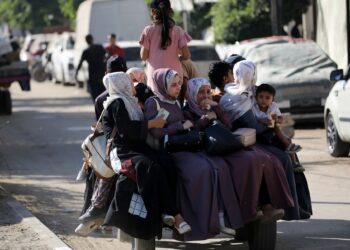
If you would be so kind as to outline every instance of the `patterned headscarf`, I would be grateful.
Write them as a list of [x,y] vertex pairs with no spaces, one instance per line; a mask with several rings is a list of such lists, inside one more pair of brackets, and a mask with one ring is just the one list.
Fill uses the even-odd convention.
[[207,110],[202,109],[198,103],[197,102],[197,96],[199,91],[202,86],[207,86],[211,87],[208,78],[198,77],[192,79],[188,81],[187,86],[187,100],[190,110],[196,114],[200,116],[207,114]]
[[138,103],[138,99],[132,95],[132,91],[131,84],[131,80],[128,74],[123,72],[117,72],[113,73],[110,73],[104,76],[103,81],[105,86],[108,86],[108,90],[109,96],[103,104],[105,109],[114,101],[120,97],[123,101],[125,106],[131,120],[143,120],[144,116],[142,111]]
[[132,76],[132,80],[134,79],[139,83],[145,83],[145,73],[143,69],[135,67],[131,67],[133,68],[128,69],[126,73],[127,73]]
[[153,91],[158,98],[162,101],[172,104],[176,104],[176,98],[173,97],[168,94],[168,90],[173,80],[178,74],[176,71],[169,68],[161,68],[154,71],[153,74],[154,91]]

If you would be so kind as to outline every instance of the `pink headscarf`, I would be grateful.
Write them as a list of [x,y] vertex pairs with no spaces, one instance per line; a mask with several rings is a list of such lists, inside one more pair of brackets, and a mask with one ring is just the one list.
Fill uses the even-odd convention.
[[211,87],[208,78],[198,77],[197,78],[193,78],[187,82],[187,100],[190,110],[196,114],[200,116],[204,115],[206,114],[208,110],[202,109],[198,103],[197,102],[197,96],[199,91],[202,86],[207,86]]
[[176,71],[169,68],[161,68],[154,71],[152,77],[154,85],[154,91],[153,91],[160,100],[168,103],[175,104],[177,99],[173,97],[168,94],[168,89],[174,78],[178,74]]
[[126,73],[127,73],[132,76],[132,80],[136,80],[139,83],[145,83],[145,73],[143,69],[135,67],[131,67],[133,68],[128,69]]

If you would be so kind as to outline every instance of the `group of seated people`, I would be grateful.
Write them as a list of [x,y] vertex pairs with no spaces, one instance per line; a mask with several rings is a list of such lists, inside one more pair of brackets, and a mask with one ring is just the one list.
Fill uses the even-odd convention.
[[[257,75],[255,64],[237,55],[233,55],[225,61],[213,63],[208,73],[209,79],[185,71],[183,80],[174,69],[162,68],[155,70],[152,76],[153,89],[149,89],[145,84],[145,74],[141,69],[133,68],[127,70],[126,63],[122,57],[112,57],[107,63],[107,73],[103,80],[107,92],[96,99],[96,117],[102,116],[102,127],[108,140],[115,126],[118,132],[113,139],[113,148],[117,148],[118,156],[121,162],[121,172],[109,179],[97,178],[91,170],[88,177],[83,212],[79,220],[82,224],[77,228],[76,233],[82,232],[85,224],[94,229],[102,224],[116,227],[133,237],[147,240],[156,237],[161,238],[163,226],[174,228],[173,237],[178,240],[202,240],[215,236],[221,232],[230,235],[235,235],[235,230],[255,220],[268,223],[281,219],[288,220],[308,219],[312,213],[310,197],[302,167],[297,159],[296,152],[302,148],[292,143],[278,128],[278,123],[283,121],[280,113],[268,114],[274,93],[269,103],[259,96],[269,94],[269,88],[257,91],[255,84]],[[204,150],[195,152],[189,151],[167,152],[162,145],[165,137],[196,129],[203,131],[215,121],[218,121],[231,131],[241,128],[255,128],[257,135],[257,144],[223,155],[211,155]],[[155,149],[147,143],[150,136],[159,141],[160,148]],[[257,116],[259,112],[271,115],[266,118]],[[104,218],[102,223],[95,223],[99,219]],[[218,88],[214,96],[213,86]]]

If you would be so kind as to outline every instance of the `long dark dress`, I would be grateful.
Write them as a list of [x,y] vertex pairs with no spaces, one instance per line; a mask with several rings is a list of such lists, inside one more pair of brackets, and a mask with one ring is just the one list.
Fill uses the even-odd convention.
[[[288,185],[283,168],[276,158],[267,154],[258,147],[254,146],[223,156],[223,158],[227,163],[229,167],[231,177],[239,200],[239,204],[244,222],[246,223],[252,220],[255,216],[259,205],[264,201],[268,201],[273,207],[287,209],[293,206],[292,197],[289,190]],[[190,110],[189,106],[186,106],[183,111],[185,118],[192,121],[197,129],[203,130],[210,125],[208,119],[201,117]],[[228,127],[230,127],[229,121],[218,105],[212,109],[216,114],[219,120]],[[268,197],[261,197],[261,190],[262,185],[266,186]],[[262,202],[261,198],[265,198]]]
[[[161,237],[162,226],[161,219],[161,213],[165,212],[172,215],[177,215],[176,205],[174,201],[175,194],[171,194],[164,172],[157,161],[157,153],[152,150],[145,142],[148,130],[147,121],[136,121],[130,120],[128,113],[122,100],[117,98],[107,109],[103,118],[103,128],[108,139],[114,126],[117,125],[118,133],[113,140],[113,148],[117,147],[119,157],[121,161],[130,160],[136,172],[136,182],[121,174],[117,181],[114,196],[105,219],[105,223],[119,228],[133,237],[144,239],[149,239],[156,236]],[[147,216],[144,218],[134,215],[129,212],[130,203],[131,199],[134,194],[140,194],[147,211]]]
[[[289,186],[293,199],[294,203],[294,207],[287,209],[285,215],[284,219],[289,220],[296,220],[300,219],[300,210],[299,208],[300,204],[303,204],[303,209],[311,214],[312,214],[311,199],[306,179],[303,173],[298,174],[294,174],[292,164],[290,158],[287,153],[276,147],[275,146],[261,145],[261,148],[266,152],[273,156],[277,157],[282,164],[288,181]],[[243,127],[254,128],[256,129],[258,135],[266,130],[266,126],[264,126],[257,121],[254,115],[251,110],[250,110],[236,120],[232,122],[232,127],[235,128]],[[297,176],[298,183],[296,181],[295,176]]]
[[[180,240],[201,240],[213,237],[220,232],[219,217],[219,206],[218,187],[220,190],[224,210],[227,216],[227,226],[233,228],[238,228],[242,226],[243,222],[234,186],[231,180],[229,169],[224,159],[220,157],[210,157],[206,154],[202,152],[198,153],[186,152],[178,152],[171,155],[177,169],[179,182],[177,186],[178,204],[181,213],[186,221],[191,226],[192,231],[183,235],[178,235],[174,229],[174,238]],[[166,109],[170,114],[167,119],[166,127],[162,129],[151,129],[151,134],[156,138],[160,139],[166,134],[170,135],[175,134],[183,130],[182,122],[184,119],[180,105],[163,102],[157,98],[160,107]],[[150,98],[145,102],[145,114],[147,119],[153,119],[157,114],[157,106],[154,99]]]

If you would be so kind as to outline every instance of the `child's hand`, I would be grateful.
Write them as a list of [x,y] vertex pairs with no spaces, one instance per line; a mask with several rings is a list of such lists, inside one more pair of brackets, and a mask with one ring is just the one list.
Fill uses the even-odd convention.
[[278,116],[276,119],[276,123],[282,124],[283,122],[283,116]]
[[268,119],[267,118],[263,119],[259,119],[258,121],[261,123],[265,124],[267,126],[272,126],[273,124],[272,119]]

